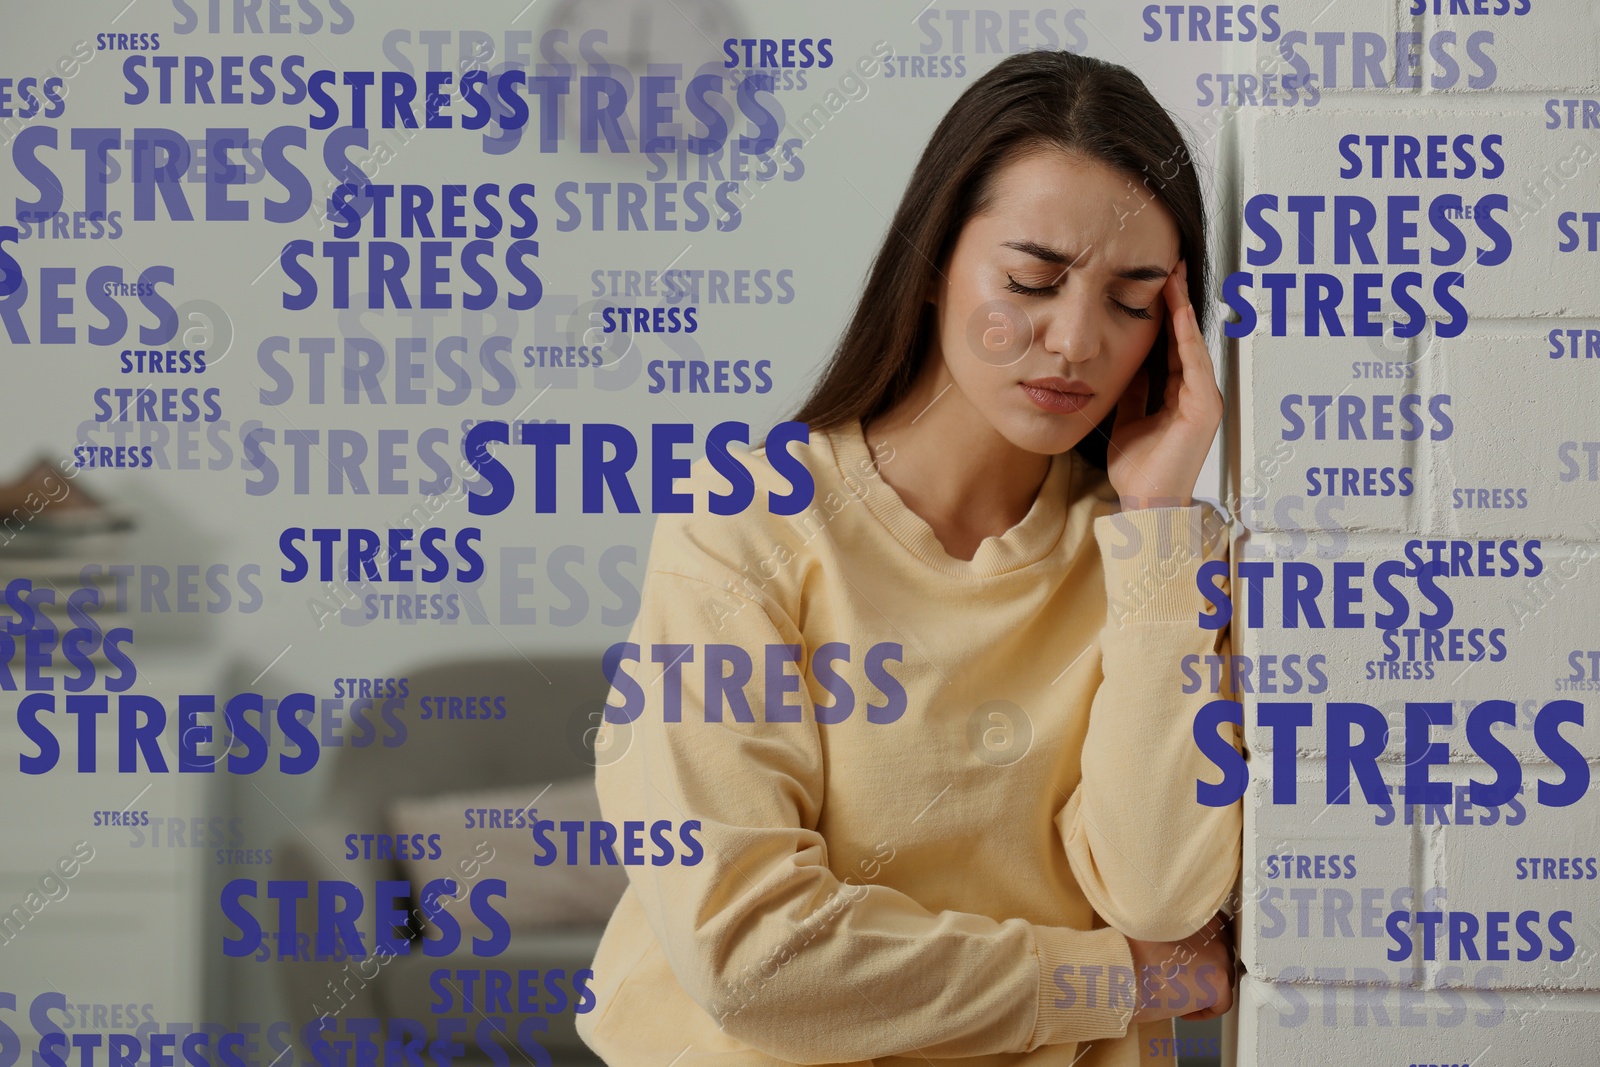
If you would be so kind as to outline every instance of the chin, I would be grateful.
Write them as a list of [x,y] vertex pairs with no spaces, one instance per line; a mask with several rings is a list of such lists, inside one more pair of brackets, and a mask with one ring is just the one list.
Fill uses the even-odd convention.
[[1043,455],[1053,455],[1068,452],[1092,432],[1110,412],[1099,410],[1101,403],[1093,403],[1085,410],[1069,413],[1051,413],[1042,411],[1025,400],[1022,405],[1009,405],[997,413],[991,424],[1008,442],[1023,451]]
[[995,427],[1005,439],[1020,450],[1041,455],[1054,455],[1068,452],[1093,430],[1094,424],[1088,422],[1078,415],[1071,416],[1043,417],[1033,416],[1009,419]]

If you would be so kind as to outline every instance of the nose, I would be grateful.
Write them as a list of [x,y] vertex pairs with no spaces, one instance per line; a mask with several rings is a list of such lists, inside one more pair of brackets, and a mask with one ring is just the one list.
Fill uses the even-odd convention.
[[1070,363],[1082,363],[1094,359],[1100,352],[1102,340],[1100,313],[1095,297],[1084,284],[1073,284],[1076,279],[1070,278],[1045,312],[1046,320],[1042,323],[1036,321],[1035,328],[1046,351],[1060,355]]

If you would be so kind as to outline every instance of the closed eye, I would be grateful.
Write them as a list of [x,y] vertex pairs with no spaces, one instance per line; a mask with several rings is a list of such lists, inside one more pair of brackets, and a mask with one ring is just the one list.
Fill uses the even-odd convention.
[[[1059,284],[1035,287],[1024,284],[1008,274],[1005,288],[1014,293],[1027,296],[1047,296],[1055,294],[1059,289]],[[1154,317],[1148,307],[1134,307],[1113,299],[1112,303],[1122,312],[1132,318],[1147,321]]]
[[1054,285],[1042,287],[1031,287],[1019,282],[1013,277],[1008,274],[1008,284],[1004,287],[1008,290],[1021,295],[1028,295],[1033,296],[1054,294],[1058,290],[1058,286]]

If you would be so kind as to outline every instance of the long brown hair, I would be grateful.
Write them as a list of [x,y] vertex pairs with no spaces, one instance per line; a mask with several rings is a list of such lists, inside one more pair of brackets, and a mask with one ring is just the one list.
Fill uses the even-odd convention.
[[[1067,52],[1033,51],[1007,57],[968,88],[939,123],[912,174],[894,218],[870,270],[859,304],[820,380],[794,419],[820,431],[874,419],[897,404],[910,390],[935,329],[933,309],[927,300],[965,222],[983,209],[992,178],[1003,164],[1036,147],[1053,147],[1112,166],[1137,181],[1171,213],[1180,236],[1180,254],[1188,263],[1188,292],[1197,312],[1204,316],[1208,278],[1205,216],[1199,181],[1189,149],[1175,123],[1137,76],[1123,66]],[[1149,411],[1159,406],[1165,388],[1167,331],[1165,324],[1144,364],[1150,378]],[[1076,447],[1081,454],[1102,468],[1114,412]]]

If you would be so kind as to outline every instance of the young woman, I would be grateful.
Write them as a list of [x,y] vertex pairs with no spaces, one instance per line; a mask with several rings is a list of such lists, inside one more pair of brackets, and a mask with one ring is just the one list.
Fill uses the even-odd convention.
[[[614,1067],[722,1064],[1129,1064],[1157,1058],[1174,1016],[1210,1017],[1231,1004],[1231,953],[1217,915],[1238,874],[1241,809],[1197,804],[1195,780],[1213,778],[1192,736],[1194,712],[1213,695],[1185,692],[1182,657],[1217,653],[1219,632],[1201,627],[1197,567],[1226,551],[1191,494],[1223,409],[1193,304],[1206,292],[1205,224],[1198,180],[1180,132],[1139,80],[1124,68],[1068,53],[1014,55],[972,84],[943,120],[920,160],[832,363],[796,418],[812,432],[777,460],[761,447],[746,454],[757,502],[739,515],[666,515],[658,521],[632,647],[606,663],[614,685],[596,781],[607,820],[689,833],[704,846],[698,863],[636,864],[594,963],[597,1008],[579,1019],[584,1038]],[[787,495],[798,463],[815,482],[811,507],[791,517],[763,509],[769,494]],[[689,479],[700,500],[729,486],[704,460]]]

